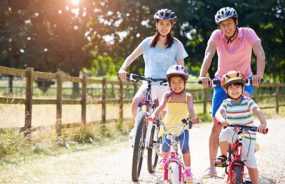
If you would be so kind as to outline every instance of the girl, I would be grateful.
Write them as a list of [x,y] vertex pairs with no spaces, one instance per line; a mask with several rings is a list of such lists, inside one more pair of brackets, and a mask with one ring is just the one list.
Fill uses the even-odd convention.
[[[173,65],[168,69],[167,74],[167,78],[171,91],[164,94],[162,103],[160,105],[148,119],[150,121],[155,121],[158,115],[162,112],[165,107],[167,111],[163,120],[165,123],[169,132],[175,132],[175,128],[171,128],[171,124],[175,124],[180,123],[182,119],[190,117],[192,120],[193,124],[197,123],[197,119],[193,107],[193,98],[191,94],[185,92],[185,88],[186,82],[189,76],[188,72],[183,66],[179,65]],[[189,133],[186,129],[179,137],[180,145],[183,156],[185,167],[184,178],[186,182],[192,182],[192,176],[190,168],[191,162],[190,156],[189,141]],[[168,156],[170,140],[164,137],[162,145],[162,158],[159,163],[159,168],[163,169]]]

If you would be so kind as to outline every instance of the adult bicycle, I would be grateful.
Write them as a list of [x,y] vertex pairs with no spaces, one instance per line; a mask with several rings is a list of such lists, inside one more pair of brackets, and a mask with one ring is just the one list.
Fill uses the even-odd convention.
[[166,79],[156,79],[148,78],[135,74],[127,74],[129,80],[134,82],[145,81],[147,82],[147,87],[145,90],[145,97],[142,101],[138,103],[137,109],[137,113],[135,119],[134,130],[134,134],[132,137],[133,156],[132,159],[132,180],[136,182],[139,178],[141,170],[144,154],[144,150],[147,149],[147,160],[148,172],[153,173],[157,164],[158,158],[158,152],[153,149],[159,149],[157,144],[158,140],[158,136],[160,127],[160,116],[155,123],[150,122],[149,124],[147,120],[146,121],[146,117],[152,114],[158,105],[158,99],[152,99],[151,90],[152,92],[152,84],[157,83],[161,85],[167,85]]

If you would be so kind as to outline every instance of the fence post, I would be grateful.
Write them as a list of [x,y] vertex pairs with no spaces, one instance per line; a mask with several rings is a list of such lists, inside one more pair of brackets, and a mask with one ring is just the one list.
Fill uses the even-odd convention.
[[258,86],[254,86],[254,90],[252,98],[256,103],[257,101],[257,97],[256,99],[257,95]]
[[102,100],[102,116],[101,121],[102,119],[101,123],[104,124],[105,124],[106,120],[106,91],[107,87],[106,82],[106,78],[104,77],[102,81],[102,98],[101,96]]
[[56,75],[57,91],[56,109],[56,130],[57,140],[61,135],[62,119],[62,82],[63,84],[62,80],[62,76],[61,72],[57,72]]
[[81,127],[85,129],[86,125],[86,112],[87,96],[87,79],[86,75],[83,76],[82,85],[82,97],[81,101],[82,99],[81,104]]
[[280,92],[280,85],[278,84],[276,84],[276,93],[275,91],[276,99],[276,112],[278,115],[279,111],[279,106]]
[[207,113],[207,109],[208,97],[208,88],[203,88],[204,97],[203,106],[203,113],[206,114]]
[[27,68],[26,71],[26,91],[25,108],[25,118],[24,135],[26,136],[31,135],[31,131],[32,115],[32,106],[33,88],[33,68]]
[[119,83],[120,81],[119,85],[120,83],[120,89],[119,104],[119,122],[122,123],[123,123],[123,83],[120,79]]
[[9,93],[10,95],[13,94],[13,80],[14,76],[10,75],[8,77],[8,83]]

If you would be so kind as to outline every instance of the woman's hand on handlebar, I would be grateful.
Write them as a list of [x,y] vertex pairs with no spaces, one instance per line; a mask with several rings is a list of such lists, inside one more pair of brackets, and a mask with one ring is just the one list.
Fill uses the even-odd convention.
[[125,70],[121,69],[120,69],[118,73],[119,73],[119,76],[120,80],[125,81],[127,80],[127,72]]
[[202,84],[204,88],[208,88],[211,83],[211,79],[208,77],[199,77],[199,80],[202,81]]
[[155,122],[157,120],[157,116],[153,114],[151,116],[147,116],[146,119],[147,121],[151,122]]

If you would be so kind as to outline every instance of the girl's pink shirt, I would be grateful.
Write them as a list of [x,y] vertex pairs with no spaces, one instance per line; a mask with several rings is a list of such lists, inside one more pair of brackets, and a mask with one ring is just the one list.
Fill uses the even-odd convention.
[[217,71],[214,76],[221,80],[223,75],[229,71],[233,70],[240,71],[244,76],[248,78],[248,77],[252,76],[251,64],[252,48],[253,44],[261,39],[257,35],[253,29],[249,28],[241,27],[243,28],[238,28],[238,34],[236,39],[231,43],[227,44],[227,40],[223,33],[220,29],[214,31],[210,37],[209,41],[213,42],[216,44],[218,59],[218,67]]

